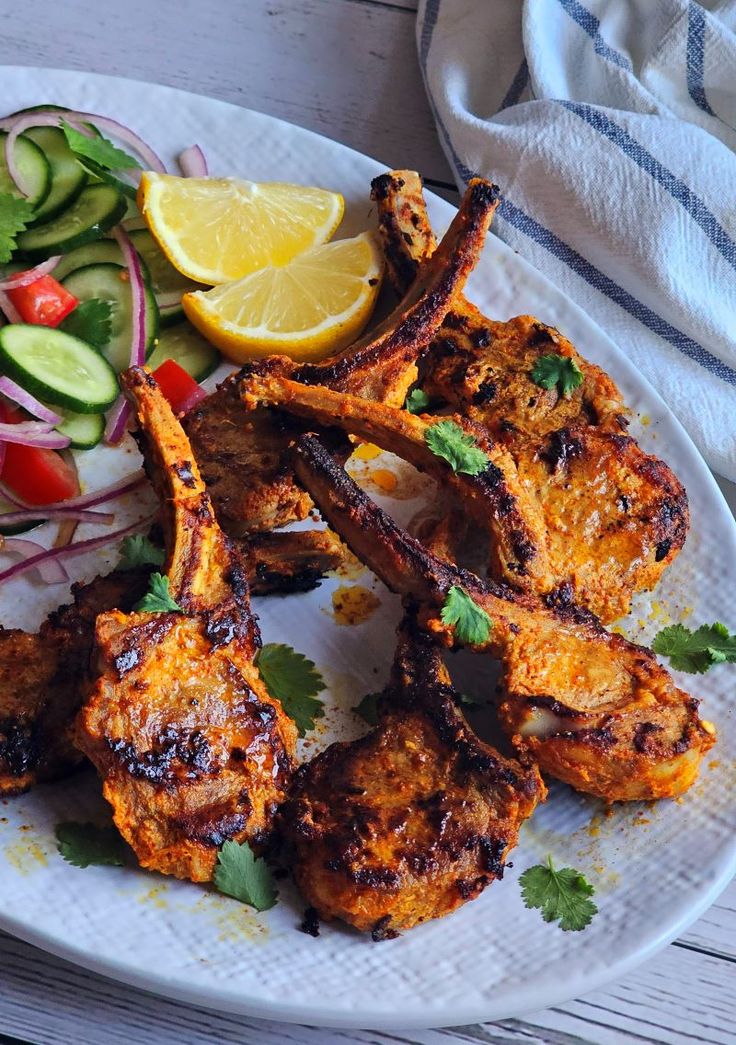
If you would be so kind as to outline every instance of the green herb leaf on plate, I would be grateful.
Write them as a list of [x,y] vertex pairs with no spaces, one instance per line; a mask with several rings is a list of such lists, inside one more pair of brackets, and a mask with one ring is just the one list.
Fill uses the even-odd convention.
[[561,395],[567,396],[583,383],[584,375],[573,358],[557,354],[548,354],[538,358],[530,374],[534,383],[543,388],[549,390],[556,386]]
[[156,545],[146,535],[131,535],[123,539],[121,546],[121,556],[117,568],[123,570],[129,570],[148,565],[155,566],[162,566],[165,560],[165,551]]
[[56,825],[55,832],[58,851],[65,860],[77,867],[82,868],[94,865],[124,866],[127,849],[126,844],[114,826],[100,826],[87,822],[64,822]]
[[526,907],[539,909],[546,922],[559,921],[560,928],[566,931],[580,931],[588,925],[599,909],[589,898],[596,892],[582,873],[572,868],[555,869],[550,855],[546,865],[538,864],[524,871],[519,880],[522,890],[522,896]]
[[377,703],[382,694],[381,692],[367,693],[361,700],[352,710],[371,726],[375,726],[378,722],[378,712]]
[[300,737],[313,728],[316,719],[324,716],[323,702],[314,698],[325,688],[324,680],[313,662],[286,644],[269,643],[263,646],[256,656],[256,665],[270,695],[279,700],[286,714],[295,721]]
[[26,226],[33,216],[33,208],[25,199],[21,199],[9,194],[4,193],[0,195],[0,263],[9,263],[13,253],[17,248],[16,236],[26,230]]
[[80,303],[63,321],[60,325],[60,329],[66,333],[88,343],[99,350],[107,346],[112,336],[112,310],[109,303],[100,299],[94,298]]
[[702,625],[694,632],[679,623],[662,629],[654,639],[652,646],[654,652],[668,657],[671,665],[674,669],[692,673],[704,673],[715,664],[727,662],[732,663],[736,662],[736,634],[731,634],[725,625],[719,622],[708,625]]
[[441,620],[445,624],[453,627],[455,637],[460,643],[472,645],[480,645],[486,642],[490,634],[492,623],[486,611],[476,604],[467,592],[459,586],[453,585],[449,590],[441,611]]
[[420,414],[426,412],[430,402],[429,396],[421,388],[415,388],[408,395],[405,402],[405,409],[412,414]]
[[486,469],[489,463],[489,457],[477,444],[474,437],[465,433],[455,421],[447,420],[428,426],[425,436],[425,441],[432,452],[447,461],[455,472],[473,475],[478,475]]
[[159,572],[155,572],[150,575],[148,592],[134,605],[133,610],[140,612],[174,612],[183,613],[183,610],[170,594],[169,581],[167,576],[162,576]]
[[103,137],[89,137],[71,127],[66,121],[62,120],[61,127],[70,148],[77,156],[88,158],[106,170],[125,170],[135,168],[140,169],[140,163]]
[[247,842],[240,843],[230,840],[224,843],[218,854],[213,880],[215,886],[219,892],[254,907],[259,912],[272,908],[277,901],[278,893],[275,887],[270,869],[264,859],[256,857]]

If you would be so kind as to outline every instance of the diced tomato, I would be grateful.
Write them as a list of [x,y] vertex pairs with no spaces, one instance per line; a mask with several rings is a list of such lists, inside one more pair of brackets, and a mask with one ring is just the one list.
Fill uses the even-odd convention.
[[185,413],[208,395],[181,366],[172,360],[165,360],[152,374],[175,414]]
[[[74,468],[63,459],[57,451],[11,443],[6,443],[4,462],[0,474],[0,479],[23,500],[32,505],[46,505],[75,496],[78,492],[78,483]],[[4,423],[18,423],[26,419],[21,412],[0,402],[0,420]]]
[[58,326],[64,318],[76,308],[79,303],[78,299],[70,293],[56,280],[50,275],[43,275],[29,284],[7,291],[8,296],[25,323],[53,327]]

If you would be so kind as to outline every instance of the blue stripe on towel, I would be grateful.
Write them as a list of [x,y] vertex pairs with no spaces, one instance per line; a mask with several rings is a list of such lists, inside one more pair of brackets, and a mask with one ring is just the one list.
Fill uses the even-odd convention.
[[630,60],[607,44],[600,33],[600,21],[577,0],[558,0],[565,11],[593,40],[595,53],[627,71],[632,71],[632,66]]
[[688,31],[686,48],[687,84],[689,94],[691,98],[700,109],[712,116],[716,116],[707,99],[704,84],[705,36],[705,14],[700,4],[690,1],[688,11]]
[[559,103],[607,138],[664,188],[685,209],[732,268],[736,269],[736,244],[704,202],[689,186],[665,167],[622,127],[607,116],[602,110],[585,104],[561,100]]

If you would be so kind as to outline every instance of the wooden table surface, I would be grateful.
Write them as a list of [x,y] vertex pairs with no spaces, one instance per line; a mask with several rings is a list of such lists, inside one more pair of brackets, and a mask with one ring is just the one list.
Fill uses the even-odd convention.
[[[158,82],[206,94],[283,118],[338,140],[391,165],[419,169],[433,188],[452,200],[457,199],[449,168],[440,148],[420,78],[414,43],[416,0],[124,0],[63,0],[29,0],[24,4],[4,4],[0,42],[0,63],[80,69]],[[717,903],[682,937],[621,982],[560,1007],[536,1012],[520,1020],[440,1031],[391,1033],[330,1031],[225,1016],[154,998],[78,969],[0,933],[0,1042],[118,1045],[144,1041],[153,1045],[223,1043],[326,1045],[411,1042],[426,1045],[481,1042],[496,1045],[660,1043],[733,1043],[736,1037],[736,885],[731,885]],[[732,484],[723,487],[733,508],[736,503]]]

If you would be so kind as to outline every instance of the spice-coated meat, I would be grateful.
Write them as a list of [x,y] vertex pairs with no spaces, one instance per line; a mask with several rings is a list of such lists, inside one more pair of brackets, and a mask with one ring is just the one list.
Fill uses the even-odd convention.
[[[521,481],[539,504],[549,538],[549,555],[555,575],[572,583],[575,601],[608,622],[628,612],[633,592],[651,589],[685,542],[689,524],[687,496],[680,482],[662,461],[644,453],[634,440],[624,435],[627,418],[619,390],[604,371],[584,359],[561,333],[528,315],[502,322],[486,319],[475,306],[458,296],[428,350],[421,385],[438,411],[451,410],[480,425],[512,455]],[[416,270],[433,246],[419,178],[411,172],[397,172],[375,179],[373,193],[379,208],[379,226],[392,281],[403,293]],[[548,354],[571,358],[583,374],[582,384],[566,395],[539,387],[530,376],[537,361]]]
[[135,851],[142,866],[196,881],[211,880],[219,847],[228,839],[263,844],[271,832],[274,814],[290,780],[296,735],[294,724],[267,691],[253,662],[260,638],[249,607],[248,588],[240,554],[220,530],[186,436],[152,377],[143,368],[132,368],[123,375],[123,384],[137,412],[147,471],[156,488],[164,510],[169,592],[182,612],[111,611],[97,617],[96,648],[99,676],[77,720],[76,743],[97,767],[118,829]]
[[[423,266],[395,311],[369,334],[333,358],[320,363],[296,363],[283,356],[257,361],[228,377],[215,392],[189,412],[182,421],[223,527],[231,534],[269,530],[307,516],[311,501],[294,482],[286,450],[300,428],[273,410],[263,408],[247,415],[239,399],[239,385],[244,375],[275,370],[303,383],[324,385],[381,402],[400,405],[416,376],[417,359],[433,336],[476,263],[498,199],[496,187],[479,180],[470,185],[456,217],[439,247]],[[350,453],[350,445],[343,441],[342,452],[345,457]]]
[[518,750],[532,755],[542,769],[580,789],[609,801],[670,797],[686,791],[695,779],[703,756],[715,741],[714,727],[698,718],[698,702],[680,689],[650,651],[604,629],[596,617],[569,602],[570,592],[563,589],[543,600],[479,578],[431,555],[421,543],[401,529],[358,488],[314,436],[303,436],[294,453],[296,473],[328,521],[356,555],[394,591],[421,604],[420,621],[428,631],[450,645],[456,640],[453,630],[442,622],[439,614],[451,587],[462,587],[490,619],[488,640],[473,649],[490,653],[502,662],[500,718]]
[[438,648],[408,622],[402,627],[391,679],[379,702],[379,722],[366,736],[350,743],[335,743],[299,769],[292,793],[282,812],[281,823],[295,880],[308,903],[325,919],[336,917],[381,940],[429,919],[441,917],[479,895],[494,879],[502,877],[505,860],[517,841],[520,826],[547,793],[537,770],[505,758],[474,735],[464,718]]

